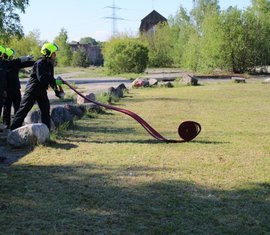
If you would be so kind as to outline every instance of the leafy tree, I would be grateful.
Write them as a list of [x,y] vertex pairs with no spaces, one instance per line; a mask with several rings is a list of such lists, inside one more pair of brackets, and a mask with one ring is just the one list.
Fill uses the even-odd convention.
[[194,4],[194,8],[191,11],[191,15],[193,22],[193,24],[198,28],[196,29],[200,30],[205,17],[210,10],[210,12],[215,11],[219,11],[220,9],[219,5],[218,4],[218,0],[193,0]]
[[183,58],[184,52],[187,56],[188,51],[187,50],[189,41],[192,35],[194,35],[196,32],[194,25],[192,25],[190,16],[185,9],[181,6],[177,12],[175,17],[171,17],[169,20],[169,24],[171,25],[172,35],[174,37],[173,48],[171,51],[174,65],[180,67],[184,66],[186,68],[190,67],[185,62]]
[[21,37],[23,34],[22,27],[20,24],[20,18],[16,10],[18,10],[24,13],[25,11],[26,6],[29,4],[29,0],[4,0],[0,2],[0,37],[1,37],[3,41],[7,42],[10,38],[11,37],[16,35],[17,36]]
[[98,45],[98,43],[94,38],[88,37],[83,37],[85,38],[81,38],[79,42],[81,44],[85,44]]
[[86,53],[85,49],[81,47],[77,51],[73,53],[72,62],[72,66],[75,67],[85,67],[83,68],[89,67],[90,63]]
[[9,47],[13,48],[16,52],[16,55],[14,56],[32,55],[35,59],[39,58],[41,55],[40,51],[42,42],[40,40],[40,35],[39,31],[32,31],[27,35],[23,37],[19,37],[15,36],[11,38],[9,43]]
[[142,34],[141,36],[141,40],[147,45],[149,52],[149,66],[154,67],[171,67],[173,63],[172,53],[172,49],[173,41],[172,32],[167,24],[159,24],[155,26],[155,31],[152,33],[147,32]]
[[112,40],[106,43],[103,48],[103,53],[104,57],[105,65],[109,72],[114,74],[121,73],[125,73],[129,72],[140,73],[146,69],[148,61],[148,51],[147,47],[137,40],[130,38],[113,38]]
[[68,43],[68,34],[66,30],[62,28],[59,34],[54,40],[54,41],[57,45],[59,48],[59,50],[57,54],[57,63],[61,66],[69,66],[71,65],[72,57],[72,51],[70,46]]
[[200,61],[199,65],[200,71],[207,72],[211,72],[217,68],[227,69],[223,60],[222,55],[223,35],[223,31],[221,25],[221,20],[219,12],[212,8],[212,11],[208,11],[205,16],[203,20],[201,28],[202,34],[200,38]]

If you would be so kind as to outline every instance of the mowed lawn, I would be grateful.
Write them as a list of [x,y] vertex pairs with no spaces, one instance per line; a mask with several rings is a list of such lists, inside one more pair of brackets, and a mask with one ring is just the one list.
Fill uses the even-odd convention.
[[47,146],[39,146],[24,156],[8,168],[3,168],[0,183],[1,188],[0,207],[0,234],[212,234],[270,234],[270,85],[247,81],[246,85],[229,82],[214,82],[195,87],[155,88],[131,90],[128,95],[116,105],[133,111],[138,114],[163,135],[171,139],[178,139],[177,128],[181,121],[194,120],[201,124],[202,130],[199,136],[189,143],[167,144],[156,141],[134,120],[122,114],[107,110],[105,114],[99,115],[95,118],[86,117],[76,121],[73,129],[60,131]]

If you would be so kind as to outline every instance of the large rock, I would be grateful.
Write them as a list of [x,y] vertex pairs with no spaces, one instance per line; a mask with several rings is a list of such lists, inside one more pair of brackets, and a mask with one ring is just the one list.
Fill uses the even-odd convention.
[[194,86],[198,85],[198,79],[193,77],[194,76],[188,75],[190,74],[187,74],[183,75],[181,80],[180,81],[182,84],[190,86],[190,85]]
[[[41,118],[41,114],[40,110],[34,110],[36,111],[31,111],[29,112],[24,120],[24,124],[27,125],[27,124],[42,123]],[[51,131],[55,130],[55,125],[53,121],[52,120],[51,118]]]
[[84,114],[84,110],[79,106],[77,105],[73,105],[67,104],[63,107],[68,110],[73,117],[75,117],[82,118]]
[[[78,95],[77,98],[77,104],[91,103],[90,102],[90,101]],[[94,93],[91,93],[87,95],[83,94],[85,97],[91,100],[95,101],[96,99],[96,97]]]
[[73,125],[73,118],[71,114],[66,108],[62,107],[59,106],[52,109],[51,114],[51,118],[53,121],[56,128],[57,128],[63,124],[66,123],[68,127]]
[[84,103],[86,104],[82,104],[79,106],[81,110],[85,113],[87,112],[91,112],[93,111],[98,113],[101,112],[102,108],[101,110],[101,107],[93,103]]
[[148,79],[142,78],[138,78],[132,82],[132,87],[136,88],[143,87],[148,87],[149,85],[149,83]]
[[38,144],[42,144],[46,143],[49,139],[50,137],[50,133],[48,128],[45,124],[41,123],[37,123],[35,124],[31,124],[23,126],[12,131],[8,134],[7,141],[11,146],[16,147],[33,146]]
[[169,81],[162,81],[158,83],[160,87],[172,88],[175,86]]
[[124,94],[122,89],[118,87],[119,88],[110,87],[109,89],[108,87],[108,92],[107,92],[109,96],[121,98],[123,97],[123,93]]
[[115,89],[121,89],[124,93],[124,91],[128,90],[124,83],[119,84],[121,85],[117,85],[119,86]]
[[245,83],[246,81],[246,79],[242,77],[233,77],[231,78],[234,83]]
[[31,111],[29,112],[24,120],[25,125],[26,124],[41,123],[41,115],[40,110],[34,110],[36,111]]
[[147,81],[149,81],[149,86],[153,86],[158,85],[158,80],[153,78],[151,78]]

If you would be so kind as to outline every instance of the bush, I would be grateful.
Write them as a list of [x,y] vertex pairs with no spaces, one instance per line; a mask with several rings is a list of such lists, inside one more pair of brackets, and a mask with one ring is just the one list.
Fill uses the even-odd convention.
[[74,52],[72,59],[72,66],[75,67],[83,67],[85,68],[90,66],[90,63],[85,50],[82,48],[81,47],[78,51]]
[[127,38],[115,38],[105,44],[103,48],[103,52],[105,63],[105,67],[108,69],[109,73],[115,74],[124,73],[140,73],[144,72],[147,66],[148,62],[148,50],[146,46],[135,39]]

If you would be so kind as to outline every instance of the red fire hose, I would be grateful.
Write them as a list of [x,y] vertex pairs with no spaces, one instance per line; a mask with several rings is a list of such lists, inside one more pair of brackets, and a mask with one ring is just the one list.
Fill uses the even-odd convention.
[[178,143],[191,141],[193,139],[199,134],[201,130],[201,126],[199,123],[192,121],[185,121],[180,124],[178,128],[178,132],[179,136],[184,140],[171,140],[164,137],[152,127],[144,120],[138,115],[128,110],[109,105],[105,104],[89,99],[74,88],[66,81],[62,79],[63,84],[67,85],[67,86],[77,94],[90,102],[102,107],[120,112],[125,114],[131,117],[137,121],[151,136],[160,141],[168,143]]

